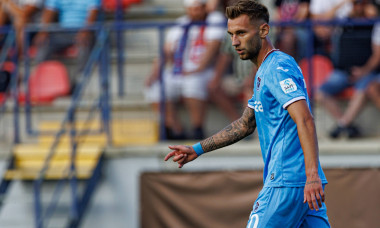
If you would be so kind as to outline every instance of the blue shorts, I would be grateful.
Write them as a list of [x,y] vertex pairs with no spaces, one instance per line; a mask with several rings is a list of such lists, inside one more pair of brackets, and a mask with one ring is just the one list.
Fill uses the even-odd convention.
[[322,207],[318,211],[310,210],[307,203],[303,203],[304,197],[304,187],[264,187],[259,194],[259,195],[253,206],[253,208],[248,221],[247,228],[330,228],[330,226],[326,211],[326,205],[323,203]]
[[371,81],[376,80],[376,74],[371,73],[366,76],[355,82],[350,81],[349,75],[344,71],[338,70],[334,70],[329,77],[326,82],[323,83],[319,89],[324,93],[329,95],[332,96],[336,95],[340,93],[347,88],[354,86],[356,90],[363,91],[366,89]]

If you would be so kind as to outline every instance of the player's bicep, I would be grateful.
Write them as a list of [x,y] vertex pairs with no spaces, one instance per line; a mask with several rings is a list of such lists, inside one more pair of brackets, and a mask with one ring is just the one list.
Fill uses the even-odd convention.
[[299,100],[288,105],[287,110],[289,113],[294,122],[298,125],[301,121],[312,120],[313,118],[307,103],[306,100],[302,99],[303,100]]

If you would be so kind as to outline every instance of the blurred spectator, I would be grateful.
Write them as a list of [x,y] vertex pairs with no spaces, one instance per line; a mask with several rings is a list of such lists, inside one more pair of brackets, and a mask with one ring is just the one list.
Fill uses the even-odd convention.
[[[177,25],[168,32],[165,43],[165,61],[172,63],[165,71],[164,75],[166,102],[166,117],[167,138],[170,139],[182,138],[184,134],[182,125],[178,121],[175,104],[182,98],[189,112],[192,129],[192,138],[197,139],[203,138],[203,124],[206,112],[206,106],[208,97],[207,86],[208,82],[212,78],[215,60],[219,50],[221,41],[225,34],[225,28],[223,25],[225,18],[221,13],[217,12],[208,13],[206,9],[206,0],[184,0],[187,15],[182,17],[177,20]],[[158,73],[157,61],[152,74],[148,79],[146,85],[152,87],[148,93],[148,98],[151,102],[155,103],[159,102],[159,86],[157,81]],[[200,24],[205,22],[206,25]]]
[[[335,64],[336,69],[332,73],[329,78],[319,89],[316,96],[317,100],[329,111],[337,122],[337,127],[330,132],[330,137],[335,138],[339,137],[342,133],[346,133],[350,139],[361,135],[359,129],[351,123],[360,111],[365,100],[365,91],[367,87],[375,78],[380,62],[378,48],[379,37],[378,32],[372,32],[372,26],[350,25],[344,27],[339,41],[338,58]],[[355,86],[355,91],[349,101],[347,108],[343,114],[334,96],[351,86]],[[360,2],[355,2],[350,16],[354,20],[358,21],[366,18],[364,3]]]
[[207,11],[209,12],[216,11],[220,6],[220,0],[208,0],[206,6]]
[[[254,81],[254,76],[256,72],[256,68],[251,61],[242,61],[232,45],[230,36],[228,34],[223,41],[215,69],[215,73],[213,79],[208,84],[210,99],[224,111],[231,121],[238,119],[241,115],[241,113],[237,111],[236,102],[226,93],[226,89],[230,90],[230,94],[237,96],[243,93],[243,106],[245,107],[252,96],[252,89]],[[223,87],[223,76],[232,64],[232,80],[228,80],[228,86]]]
[[[307,44],[306,42],[308,39],[308,34],[304,27],[280,27],[277,34],[276,47],[288,54],[299,60],[305,56]],[[276,21],[285,22],[287,21],[302,22],[308,19],[309,15],[309,8],[310,0],[276,0],[275,4],[277,12],[277,16]]]
[[[311,19],[318,21],[327,21],[335,19],[342,19],[348,17],[352,9],[352,2],[355,0],[311,0],[310,5],[310,11]],[[314,40],[314,44],[315,52],[322,55],[329,56],[331,49],[331,39],[333,34],[334,28],[333,26],[318,25],[313,27],[314,35],[315,35]]]
[[[252,96],[252,86],[254,82],[254,76],[256,69],[252,62],[248,61],[242,61],[232,45],[230,36],[226,32],[220,51],[215,68],[215,72],[213,77],[208,84],[208,89],[210,100],[216,104],[226,114],[230,121],[234,121],[242,115],[237,109],[236,100],[240,95],[243,95],[243,106],[247,105],[248,101]],[[207,4],[208,10],[215,10],[220,9],[223,13],[227,6],[237,0],[208,0]],[[233,77],[223,77],[228,75]]]
[[[85,26],[91,25],[96,21],[101,4],[101,0],[83,0],[79,1],[75,0],[46,0],[45,8],[42,17],[42,25],[47,26],[55,21],[56,16],[58,13],[58,24],[63,28],[75,28],[82,29],[78,32],[54,32],[50,33],[46,31],[42,31],[37,34],[34,40],[37,50],[36,62],[39,63],[51,57],[52,54],[63,51],[69,47],[74,45],[78,51],[77,58],[78,60],[76,74],[82,70],[88,58],[93,42],[93,34],[91,31],[83,29]],[[75,85],[76,78],[72,78],[72,83]]]
[[15,29],[18,49],[20,53],[23,49],[24,34],[23,31],[27,23],[36,23],[39,19],[39,13],[43,6],[44,0],[0,0],[0,26],[3,26],[12,23]]
[[[370,61],[368,61],[368,65],[363,69],[358,69],[358,71],[362,70],[363,71],[367,71],[380,65],[380,24],[376,24],[374,28],[372,38],[373,36],[373,44],[372,49],[373,47],[373,53],[371,57]],[[380,109],[380,72],[377,76],[377,80],[373,83],[370,84],[367,91],[368,97],[373,101],[376,106]]]

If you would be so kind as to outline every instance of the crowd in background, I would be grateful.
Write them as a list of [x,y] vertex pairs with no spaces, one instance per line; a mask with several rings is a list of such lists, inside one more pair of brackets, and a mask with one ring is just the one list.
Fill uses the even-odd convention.
[[[165,89],[165,116],[166,138],[171,139],[204,139],[204,124],[208,104],[213,103],[223,111],[230,120],[236,120],[252,95],[252,89],[256,68],[251,62],[240,60],[223,25],[226,21],[223,11],[232,0],[183,0],[186,14],[176,20],[177,25],[167,31],[164,48],[164,59],[157,59],[153,65],[152,72],[146,80],[147,98],[154,106],[156,111],[161,100],[161,93],[159,80],[161,63],[165,63],[163,74]],[[331,115],[336,122],[336,126],[330,133],[331,138],[337,138],[343,135],[353,138],[362,136],[361,128],[353,123],[367,100],[371,100],[380,109],[380,24],[370,24],[357,26],[349,22],[379,18],[380,2],[375,0],[274,0],[271,7],[275,10],[271,21],[300,23],[310,20],[320,21],[345,20],[348,24],[344,26],[320,24],[313,27],[312,33],[314,54],[325,56],[333,64],[334,69],[321,86],[307,89],[314,91],[315,101],[323,106]],[[97,20],[101,9],[102,0],[1,0],[0,5],[0,26],[13,26],[16,32],[17,53],[22,54],[24,37],[23,30],[28,23],[36,23],[43,26],[52,23],[57,23],[64,28],[80,27],[90,25]],[[36,63],[40,63],[70,47],[75,47],[78,60],[75,76],[82,70],[93,44],[94,39],[91,31],[79,30],[79,32],[49,33],[43,31],[33,34],[30,41],[37,51],[35,55]],[[301,61],[308,56],[310,34],[305,26],[282,26],[275,29],[275,47]],[[186,130],[178,115],[178,103],[184,104],[189,115],[190,133]],[[352,86],[355,91],[349,96],[346,108],[342,111],[338,104],[339,94]],[[0,45],[4,45],[6,34],[0,34]],[[76,78],[72,76],[71,81],[73,88],[76,83]]]

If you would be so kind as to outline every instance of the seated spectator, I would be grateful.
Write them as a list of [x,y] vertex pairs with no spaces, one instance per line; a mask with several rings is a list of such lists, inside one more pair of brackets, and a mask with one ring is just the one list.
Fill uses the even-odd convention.
[[[180,132],[183,128],[175,116],[177,115],[175,104],[182,98],[189,113],[192,129],[192,139],[200,139],[204,137],[203,128],[203,124],[206,113],[206,106],[208,98],[207,85],[213,75],[213,71],[215,60],[219,50],[221,41],[225,34],[225,28],[223,25],[225,18],[221,13],[217,12],[208,13],[206,10],[206,0],[184,0],[187,15],[182,17],[177,20],[177,25],[168,32],[165,43],[166,62],[173,63],[164,75],[165,88],[166,114],[166,121],[165,125],[170,133],[167,138],[173,136],[172,140],[184,134],[184,132]],[[149,93],[153,103],[157,103],[160,98],[157,88],[154,84]],[[152,82],[157,81],[159,67],[155,67],[156,71],[151,76],[148,80],[147,85],[152,85]],[[198,23],[207,23],[204,25]]]
[[244,61],[240,59],[239,55],[236,51],[232,45],[230,36],[228,34],[223,41],[220,52],[218,57],[214,75],[213,79],[208,83],[208,89],[210,98],[218,107],[224,111],[231,121],[238,119],[242,114],[236,109],[236,101],[232,99],[227,93],[226,95],[225,87],[223,87],[223,77],[228,69],[232,64],[232,80],[227,81],[229,82],[228,87],[234,87],[236,91],[243,92],[244,99],[243,100],[243,108],[247,105],[248,101],[252,96],[252,89],[256,72],[256,68],[252,62],[248,61]]
[[[310,0],[310,15],[312,20],[321,21],[329,21],[335,19],[343,19],[348,17],[352,9],[353,4],[351,3],[355,0]],[[331,43],[334,32],[334,26],[317,25],[313,27],[314,35],[314,47],[316,54],[319,54],[327,56],[330,54],[332,45]]]
[[[373,35],[372,34],[373,40],[373,45],[372,47],[373,53],[370,60],[368,62],[367,66],[363,67],[363,69],[359,69],[357,70],[358,72],[363,71],[367,71],[371,69],[371,68],[375,68],[379,66],[380,64],[380,24],[376,24],[374,28]],[[373,101],[376,106],[376,107],[380,109],[380,72],[377,76],[377,77],[376,81],[370,84],[367,90],[368,97]]]
[[[379,52],[378,47],[379,43],[378,41],[380,36],[374,30],[371,37],[372,26],[353,26],[351,25],[344,28],[340,38],[338,51],[339,55],[338,61],[334,64],[336,68],[332,73],[329,78],[319,89],[316,95],[317,100],[330,112],[337,123],[337,127],[330,132],[330,137],[335,138],[339,137],[342,133],[346,133],[350,139],[361,135],[359,129],[353,125],[353,121],[360,111],[365,99],[365,91],[369,84],[375,79],[380,63]],[[355,86],[355,92],[349,101],[348,106],[343,114],[334,96],[351,86]],[[351,16],[357,20],[364,17],[364,7],[360,4],[355,4]]]
[[[276,47],[277,47],[284,52],[292,56],[297,60],[299,60],[305,57],[308,37],[308,34],[305,28],[301,27],[286,27],[279,27],[277,34]],[[281,22],[291,21],[298,22],[302,22],[308,19],[309,15],[309,8],[310,0],[276,0],[275,5],[277,12],[277,18],[274,20]]]
[[44,0],[2,0],[0,3],[0,26],[3,26],[12,23],[15,29],[16,33],[17,46],[20,54],[23,49],[24,34],[24,30],[25,26],[29,23],[36,23],[39,19],[39,13],[43,6]]
[[[101,4],[100,0],[83,0],[79,1],[75,0],[46,0],[45,8],[42,17],[42,25],[47,26],[56,20],[54,19],[58,13],[58,24],[63,28],[74,28],[83,29],[78,32],[55,32],[49,33],[45,31],[39,32],[34,39],[34,43],[37,47],[36,63],[39,63],[52,57],[51,55],[64,50],[74,45],[78,50],[77,60],[78,59],[76,74],[82,71],[90,53],[93,42],[93,35],[91,31],[85,30],[83,28],[91,25],[96,21]],[[77,78],[72,77],[72,83],[75,85]]]

